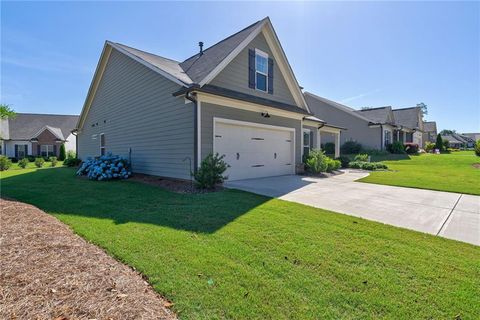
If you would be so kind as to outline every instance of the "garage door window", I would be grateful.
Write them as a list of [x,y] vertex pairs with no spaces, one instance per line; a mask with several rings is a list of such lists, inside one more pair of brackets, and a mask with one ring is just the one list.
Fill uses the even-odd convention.
[[312,142],[312,134],[310,130],[304,130],[303,133],[303,154],[304,156],[308,156],[309,153],[311,148]]

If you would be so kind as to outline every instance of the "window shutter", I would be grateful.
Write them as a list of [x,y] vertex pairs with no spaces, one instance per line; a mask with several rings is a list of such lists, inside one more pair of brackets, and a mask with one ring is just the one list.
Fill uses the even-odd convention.
[[57,144],[53,145],[53,152],[54,156],[57,156],[57,145],[55,145]]
[[309,140],[310,144],[310,148],[313,149],[313,132],[311,131],[310,130],[309,137],[310,135]]
[[268,92],[269,94],[273,94],[273,79],[274,65],[273,60],[272,58],[268,58]]
[[249,49],[249,80],[248,78],[249,84],[249,88],[255,89],[255,50],[253,49]]
[[29,155],[28,154],[28,145],[24,145],[25,151],[25,156]]
[[15,144],[14,149],[15,154],[15,158],[18,158],[18,146],[19,145]]
[[39,144],[37,144],[37,155],[40,156],[41,152],[41,148]]

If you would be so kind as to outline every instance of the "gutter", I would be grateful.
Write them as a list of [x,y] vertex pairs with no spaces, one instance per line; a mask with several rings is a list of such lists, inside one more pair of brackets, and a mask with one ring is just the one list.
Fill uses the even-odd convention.
[[75,155],[78,160],[79,149],[78,148],[78,129],[75,129],[70,132],[77,138],[75,139],[76,145],[76,155]]

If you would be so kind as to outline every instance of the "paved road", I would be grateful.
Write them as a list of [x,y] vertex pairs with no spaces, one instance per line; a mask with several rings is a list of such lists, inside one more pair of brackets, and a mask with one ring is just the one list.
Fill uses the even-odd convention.
[[428,233],[473,244],[480,245],[480,196],[476,196],[454,193],[354,182],[369,173],[345,170],[346,173],[328,178],[313,178],[292,175],[234,181],[226,183],[227,187],[243,190],[317,207],[392,225]]

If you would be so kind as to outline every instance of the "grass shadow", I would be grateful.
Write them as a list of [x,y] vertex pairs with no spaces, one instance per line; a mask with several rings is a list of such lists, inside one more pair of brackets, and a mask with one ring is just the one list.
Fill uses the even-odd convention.
[[258,206],[270,200],[270,198],[235,190],[225,190],[213,193],[199,194],[178,194],[160,188],[126,180],[122,181],[96,182],[76,177],[74,169],[66,168],[58,168],[50,170],[39,170],[18,174],[13,173],[3,174],[1,181],[1,195],[34,205],[47,212],[112,220],[118,224],[133,222],[153,224],[181,230],[204,233],[213,233]]

